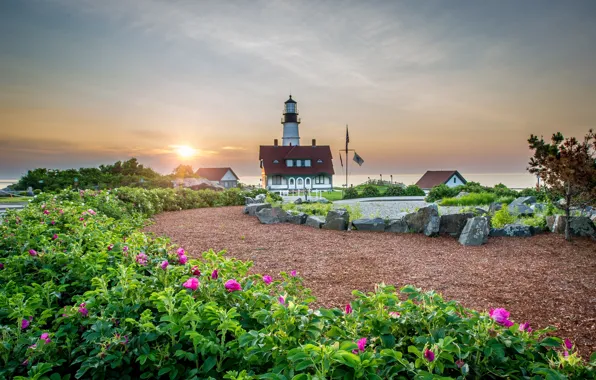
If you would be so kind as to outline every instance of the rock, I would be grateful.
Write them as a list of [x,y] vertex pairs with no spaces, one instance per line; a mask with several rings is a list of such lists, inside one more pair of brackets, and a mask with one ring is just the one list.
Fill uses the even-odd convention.
[[440,228],[440,217],[437,215],[432,215],[429,222],[425,227],[424,230],[424,234],[429,237],[436,236],[438,236]]
[[596,213],[592,213],[591,217],[589,218],[592,220],[593,224],[595,224],[596,226]]
[[530,205],[530,207],[535,213],[540,213],[544,212],[545,209],[546,211],[546,204],[542,203],[537,203]]
[[244,207],[244,213],[252,216],[256,216],[257,212],[258,212],[263,209],[270,208],[271,208],[271,204],[265,203],[256,203],[254,204],[250,204]]
[[524,204],[517,204],[511,203],[508,207],[509,212],[513,215],[526,216],[531,216],[534,214],[534,210],[530,207]]
[[460,245],[468,246],[478,246],[487,242],[489,233],[489,226],[488,219],[485,217],[477,216],[479,217],[469,218],[459,238]]
[[300,198],[299,198],[295,200],[294,203],[295,204],[299,205],[303,203],[302,199]]
[[353,221],[352,224],[355,229],[361,231],[375,231],[380,232],[385,231],[385,223],[384,219],[380,218],[376,218],[372,219],[358,219]]
[[497,211],[501,210],[503,206],[502,203],[496,202],[494,203],[493,203],[489,206],[489,210],[488,210],[490,214],[494,214]]
[[265,203],[266,195],[264,194],[258,194],[255,198],[255,202],[258,203]]
[[556,205],[560,207],[560,208],[564,208],[566,205],[566,200],[563,198],[560,199],[560,200],[556,202]]
[[287,222],[293,224],[299,224],[297,225],[305,224],[308,215],[304,213],[299,213],[295,214],[288,214],[287,218]]
[[468,219],[474,216],[472,213],[463,213],[461,214],[449,214],[440,216],[440,223],[439,234],[444,235],[449,235],[458,239],[460,235],[466,224]]
[[262,224],[276,224],[285,222],[287,219],[287,213],[282,209],[278,207],[272,208],[264,208],[257,212],[257,217]]
[[553,215],[547,217],[547,225],[549,229],[552,233],[564,234],[565,233],[565,229],[566,217],[563,215]]
[[337,209],[329,211],[325,219],[325,223],[322,228],[332,230],[340,230],[342,231],[347,230],[349,221],[349,213],[344,209]]
[[477,216],[482,216],[488,214],[488,211],[484,209],[479,207],[475,207],[473,213]]
[[32,187],[27,187],[27,188],[26,192],[27,196],[34,196],[34,193]]
[[466,196],[470,194],[470,193],[463,191],[459,193],[455,198],[461,198]]
[[503,228],[497,229],[491,229],[489,235],[492,236],[521,237],[531,237],[532,235],[530,226],[519,224],[506,224]]
[[386,225],[386,227],[385,231],[390,232],[401,233],[405,233],[409,232],[408,226],[405,220],[405,215],[408,213],[400,213],[396,219],[390,219]]
[[305,225],[307,225],[316,228],[321,228],[325,223],[325,219],[319,216],[309,215],[306,220]]
[[[417,212],[413,213],[409,213],[404,216],[404,219],[408,227],[408,231],[416,233],[423,233],[427,227],[433,217],[438,217],[438,208],[436,204],[430,204],[430,205],[420,208]],[[436,220],[433,220],[433,228],[436,223]]]
[[332,203],[330,201],[324,198],[322,198],[318,200],[318,203],[325,204],[327,204]]
[[530,226],[529,226],[531,234],[534,235],[540,234],[546,232],[546,229],[542,227]]
[[596,231],[593,222],[588,217],[582,216],[578,216],[570,218],[570,230],[572,235],[575,236],[589,237],[596,236]]

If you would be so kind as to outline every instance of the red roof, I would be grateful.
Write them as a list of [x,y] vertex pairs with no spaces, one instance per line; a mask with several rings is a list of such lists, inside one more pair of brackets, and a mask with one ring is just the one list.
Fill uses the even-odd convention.
[[228,171],[231,171],[234,176],[238,179],[238,176],[234,173],[232,169],[228,167],[223,168],[201,168],[197,170],[196,174],[203,178],[205,178],[211,181],[220,181]]
[[458,176],[463,183],[467,182],[460,173],[456,170],[450,170],[448,171],[427,171],[416,184],[419,187],[423,189],[430,189],[435,186],[442,184],[444,184],[454,175]]
[[[322,173],[333,175],[334,171],[331,151],[329,146],[320,146],[260,146],[259,158],[267,175],[283,174],[286,175],[314,175]],[[311,167],[298,166],[286,167],[286,159],[311,159]]]

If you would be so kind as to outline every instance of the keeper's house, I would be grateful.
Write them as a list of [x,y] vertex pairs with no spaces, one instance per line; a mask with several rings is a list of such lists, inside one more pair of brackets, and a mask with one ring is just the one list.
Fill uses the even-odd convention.
[[299,128],[300,120],[298,116],[297,103],[290,97],[285,103],[282,120],[283,130],[282,145],[278,145],[278,139],[274,139],[274,145],[261,145],[259,155],[260,165],[262,170],[261,179],[261,187],[274,191],[309,190],[333,190],[333,184],[332,177],[334,173],[331,150],[328,145],[317,145],[315,138],[309,146],[300,145]]
[[427,171],[416,184],[419,187],[423,190],[427,191],[434,187],[441,184],[445,184],[449,187],[454,187],[468,183],[461,174],[456,170],[450,170],[448,171]]

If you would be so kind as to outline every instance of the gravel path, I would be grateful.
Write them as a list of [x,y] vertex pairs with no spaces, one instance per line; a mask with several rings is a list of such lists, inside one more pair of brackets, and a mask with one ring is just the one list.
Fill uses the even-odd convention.
[[[373,218],[377,217],[393,219],[403,212],[414,212],[418,209],[431,204],[424,201],[382,201],[376,202],[372,201],[368,202],[358,202],[354,202],[339,204],[334,204],[334,208],[342,208],[348,206],[352,208],[359,207],[363,218]],[[440,214],[448,214],[457,213],[463,207],[452,206],[448,207],[439,207]]]
[[164,213],[155,217],[156,223],[146,229],[160,235],[169,236],[194,256],[210,248],[217,250],[227,249],[230,256],[254,262],[253,272],[274,275],[282,271],[297,270],[318,300],[318,305],[341,307],[351,299],[351,290],[373,291],[375,283],[385,282],[399,287],[408,284],[442,293],[446,298],[460,301],[463,305],[479,310],[487,310],[491,307],[504,307],[510,311],[513,319],[518,322],[529,321],[535,329],[551,325],[557,327],[559,336],[572,338],[584,356],[596,350],[596,244],[588,239],[576,239],[568,244],[561,236],[548,234],[527,238],[491,238],[488,244],[480,247],[464,247],[450,237],[427,238],[423,235],[315,230],[310,227],[285,224],[275,225],[261,225],[256,218],[242,214],[242,207],[210,208]]

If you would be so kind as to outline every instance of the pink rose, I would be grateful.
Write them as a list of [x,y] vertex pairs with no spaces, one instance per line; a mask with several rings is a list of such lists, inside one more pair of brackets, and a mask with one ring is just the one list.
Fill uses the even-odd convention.
[[186,289],[191,289],[192,291],[196,291],[200,284],[198,279],[194,277],[192,277],[187,280],[187,281],[183,283],[183,287],[188,288]]

